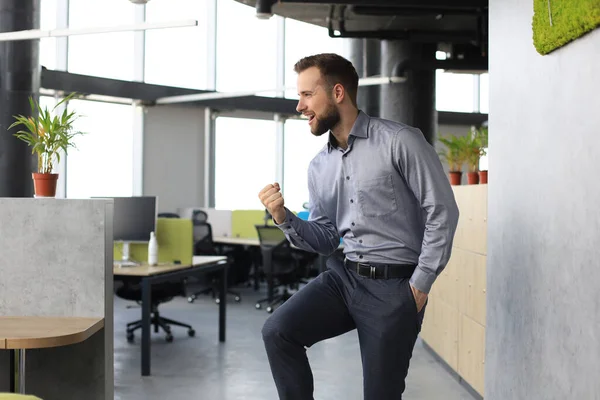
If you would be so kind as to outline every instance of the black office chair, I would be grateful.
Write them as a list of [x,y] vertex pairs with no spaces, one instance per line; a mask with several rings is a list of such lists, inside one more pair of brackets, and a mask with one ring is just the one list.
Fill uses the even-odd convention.
[[158,213],[157,217],[160,218],[180,218],[180,215],[175,213],[169,212],[165,212],[161,213]]
[[[259,238],[262,258],[263,270],[268,282],[268,297],[257,301],[256,308],[261,309],[264,303],[268,303],[266,310],[268,313],[272,313],[277,305],[282,304],[289,299],[292,295],[288,289],[298,289],[301,283],[309,283],[303,279],[306,275],[302,270],[305,265],[300,262],[300,258],[296,256],[294,251],[284,234],[277,226],[255,225]],[[276,295],[275,291],[278,288],[282,289]]]
[[[194,242],[194,255],[223,255],[229,258],[229,265],[232,265],[233,261],[228,254],[224,253],[217,247],[213,241],[212,229],[211,225],[207,222],[208,216],[206,212],[199,210],[194,210],[192,215]],[[197,297],[203,294],[211,294],[217,304],[220,302],[218,296],[219,290],[218,284],[220,277],[220,273],[207,275],[211,285],[207,288],[193,294],[188,297],[188,302],[193,303]],[[241,301],[241,293],[228,289],[226,293],[234,295],[234,299],[237,303]]]
[[[167,318],[161,316],[158,309],[159,305],[171,301],[174,297],[185,296],[185,286],[183,281],[179,282],[168,282],[152,285],[151,302],[151,324],[154,328],[155,333],[158,333],[160,327],[166,332],[166,342],[173,342],[173,336],[171,330],[171,326],[178,326],[188,328],[188,335],[191,337],[195,336],[195,331],[192,326],[184,323]],[[142,291],[140,282],[134,278],[123,279],[123,285],[115,290],[116,295],[124,299],[135,301],[141,304]],[[127,324],[127,338],[128,342],[133,342],[134,338],[134,331],[142,328],[142,319]]]
[[[155,332],[158,333],[160,327],[166,332],[166,342],[172,342],[173,338],[170,325],[184,327],[188,329],[188,335],[192,338],[195,334],[195,330],[190,325],[160,316],[158,306],[163,303],[170,301],[175,297],[181,296],[185,296],[185,280],[178,282],[168,282],[152,285],[151,304],[151,325],[155,327]],[[116,295],[124,299],[135,301],[141,304],[141,285],[138,279],[132,278],[122,279],[123,285],[115,290]],[[127,324],[127,341],[131,343],[134,339],[134,331],[142,328],[142,319]],[[159,213],[158,218],[179,218],[179,215],[174,213]]]

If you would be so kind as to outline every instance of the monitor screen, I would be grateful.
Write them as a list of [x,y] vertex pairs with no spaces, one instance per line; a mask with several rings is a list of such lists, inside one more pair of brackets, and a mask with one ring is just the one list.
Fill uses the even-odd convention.
[[114,201],[113,236],[114,241],[135,242],[149,242],[151,231],[156,231],[157,205],[157,198],[154,196],[142,196],[138,197],[111,197]]

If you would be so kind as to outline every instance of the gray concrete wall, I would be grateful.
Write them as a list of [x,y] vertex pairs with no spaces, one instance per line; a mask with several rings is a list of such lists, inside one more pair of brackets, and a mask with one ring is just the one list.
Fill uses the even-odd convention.
[[532,2],[519,0],[490,0],[490,114],[489,125],[490,167],[488,241],[485,400],[526,399],[600,399],[600,343],[598,332],[600,324],[599,270],[600,243],[600,186],[594,179],[600,153],[600,74],[600,30],[596,30],[546,56],[538,55],[532,43]]
[[175,212],[178,208],[204,204],[204,145],[204,109],[190,106],[157,106],[146,108],[144,113],[143,164],[143,195],[158,195],[158,206],[159,212]]
[[[69,346],[27,351],[26,359],[27,363],[26,376],[27,392],[41,397],[45,400],[92,399],[112,399],[114,392],[113,359],[113,303],[112,200],[23,199],[5,198],[0,200],[0,301],[0,316],[56,316],[97,317],[105,319],[105,327],[85,342]],[[8,350],[0,351],[0,391],[9,389]]]

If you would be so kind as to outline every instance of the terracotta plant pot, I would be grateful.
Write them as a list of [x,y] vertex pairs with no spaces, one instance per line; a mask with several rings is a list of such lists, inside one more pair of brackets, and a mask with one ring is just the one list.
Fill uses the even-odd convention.
[[469,185],[476,184],[480,183],[479,182],[479,176],[478,172],[468,172],[467,175],[467,181]]
[[486,170],[484,171],[479,171],[479,183],[482,184],[487,184],[488,182],[488,171]]
[[56,191],[58,176],[58,174],[50,174],[36,173],[32,173],[32,177],[34,182],[34,189],[35,197],[50,197],[52,198],[56,196]]
[[461,185],[462,172],[460,171],[450,171],[449,173],[449,177],[451,185]]

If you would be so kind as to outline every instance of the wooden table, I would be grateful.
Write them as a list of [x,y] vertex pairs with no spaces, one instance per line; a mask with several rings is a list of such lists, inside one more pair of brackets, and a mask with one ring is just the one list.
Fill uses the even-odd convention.
[[172,281],[191,276],[197,276],[212,272],[221,271],[221,283],[219,295],[219,341],[224,343],[226,332],[225,320],[226,316],[226,299],[228,263],[226,256],[193,256],[192,265],[178,264],[166,264],[154,266],[145,265],[129,266],[114,266],[113,273],[115,277],[137,277],[141,280],[142,294],[142,316],[141,369],[142,376],[150,376],[150,355],[151,285],[162,282]]
[[[25,394],[25,349],[37,349],[70,345],[84,341],[104,327],[104,318],[56,317],[29,316],[24,317],[0,317],[0,349],[11,349],[11,392],[15,392],[15,387],[18,386],[18,393]],[[15,351],[18,351],[18,382],[15,383],[15,378],[14,374],[16,369],[15,356]]]

